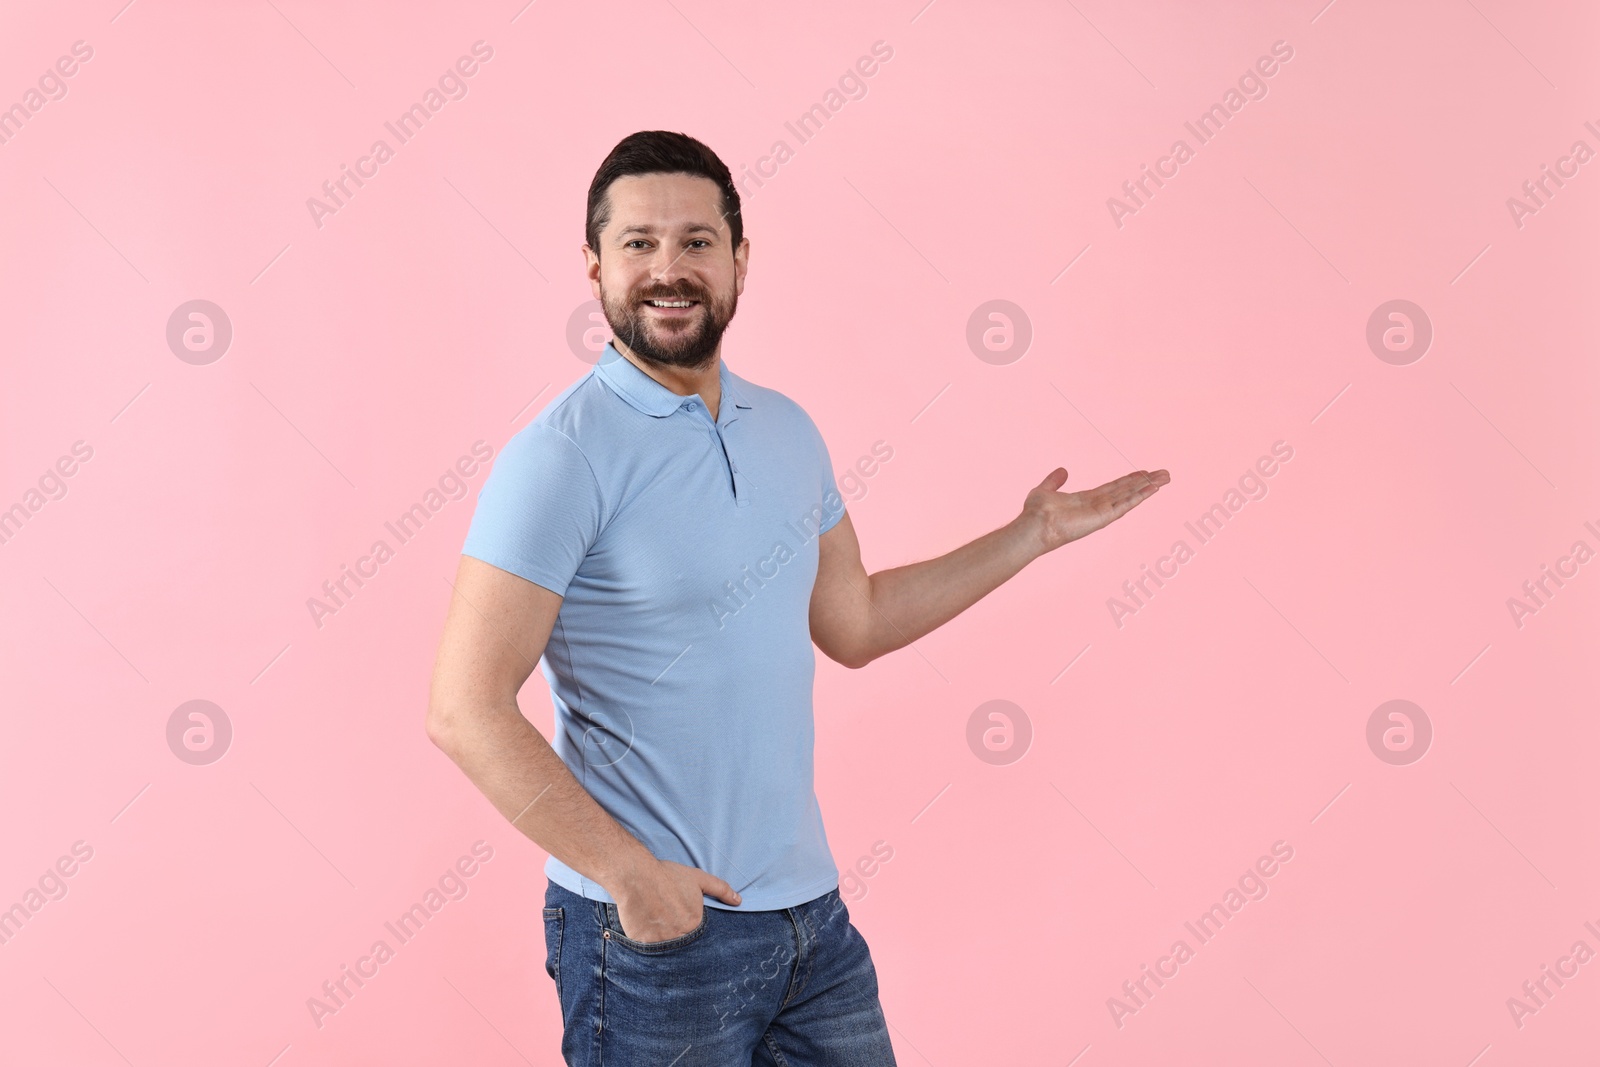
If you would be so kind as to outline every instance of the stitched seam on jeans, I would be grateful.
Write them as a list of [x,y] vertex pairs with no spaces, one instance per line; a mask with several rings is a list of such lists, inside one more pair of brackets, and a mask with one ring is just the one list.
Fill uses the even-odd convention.
[[798,992],[800,980],[801,969],[799,963],[799,955],[803,948],[803,940],[800,935],[798,926],[795,922],[793,909],[785,909],[785,914],[790,920],[795,932],[796,944],[796,956],[794,969],[792,973],[783,998],[779,1006],[780,1010],[788,1004]]
[[560,961],[564,935],[564,909],[558,907],[553,909],[557,914],[553,917],[556,921],[556,935],[553,962],[554,978],[557,989],[558,999],[558,1004],[563,1004],[561,978],[561,966]]
[[774,1058],[775,1062],[781,1067],[785,1067],[788,1062],[772,1038],[770,1028],[762,1035],[762,1040]]
[[597,1023],[593,1033],[594,1064],[598,1067],[603,1067],[603,1044],[606,952],[609,945],[608,940],[602,938],[599,952],[597,992]]
[[818,940],[816,934],[816,928],[813,923],[811,913],[808,909],[803,916],[806,926],[808,946],[810,950],[803,977],[800,973],[797,966],[797,992],[804,990],[814,970],[818,952]]
[[[671,952],[693,943],[708,931],[712,909],[703,907],[702,919],[694,929],[682,935],[659,942],[641,942],[627,936],[622,930],[619,917],[612,931],[612,940],[638,953],[649,955]],[[611,912],[617,911],[613,905]]]

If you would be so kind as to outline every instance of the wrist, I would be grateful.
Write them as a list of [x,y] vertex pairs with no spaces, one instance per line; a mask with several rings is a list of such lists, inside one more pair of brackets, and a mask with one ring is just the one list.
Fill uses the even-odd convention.
[[1023,554],[1022,566],[1048,552],[1051,546],[1047,543],[1047,532],[1045,519],[1042,513],[1026,508],[1009,524],[1011,538],[1018,551]]
[[598,872],[596,880],[614,899],[621,901],[630,895],[634,888],[658,863],[655,857],[632,836],[624,832],[622,836],[626,839],[627,843],[622,849],[619,856],[602,871]]

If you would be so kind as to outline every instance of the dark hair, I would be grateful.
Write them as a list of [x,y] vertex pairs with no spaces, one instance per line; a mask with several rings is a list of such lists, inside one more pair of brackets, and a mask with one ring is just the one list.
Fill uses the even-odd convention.
[[609,187],[617,178],[654,173],[680,173],[708,178],[720,187],[722,213],[730,228],[733,246],[736,250],[743,236],[740,199],[728,168],[712,150],[701,142],[682,133],[663,131],[640,131],[626,137],[613,148],[596,172],[588,191],[585,237],[589,246],[596,254],[600,254],[599,233],[610,221]]

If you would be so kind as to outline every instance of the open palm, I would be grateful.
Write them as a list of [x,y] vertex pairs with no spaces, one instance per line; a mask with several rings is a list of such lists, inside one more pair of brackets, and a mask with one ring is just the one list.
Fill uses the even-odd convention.
[[1094,488],[1073,492],[1058,491],[1068,478],[1068,470],[1058,467],[1028,493],[1023,506],[1023,515],[1035,521],[1047,552],[1098,530],[1126,513],[1171,480],[1166,469],[1133,472]]

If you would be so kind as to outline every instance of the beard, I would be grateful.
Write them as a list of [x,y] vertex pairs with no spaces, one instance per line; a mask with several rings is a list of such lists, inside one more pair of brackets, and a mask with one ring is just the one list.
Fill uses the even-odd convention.
[[[644,360],[652,363],[693,369],[704,365],[717,350],[724,332],[737,309],[737,292],[730,290],[725,298],[717,298],[695,283],[685,280],[672,287],[649,283],[623,296],[607,291],[602,285],[601,300],[604,315],[616,338]],[[653,300],[688,300],[696,302],[685,316],[673,318],[658,316],[646,308],[644,301]]]

